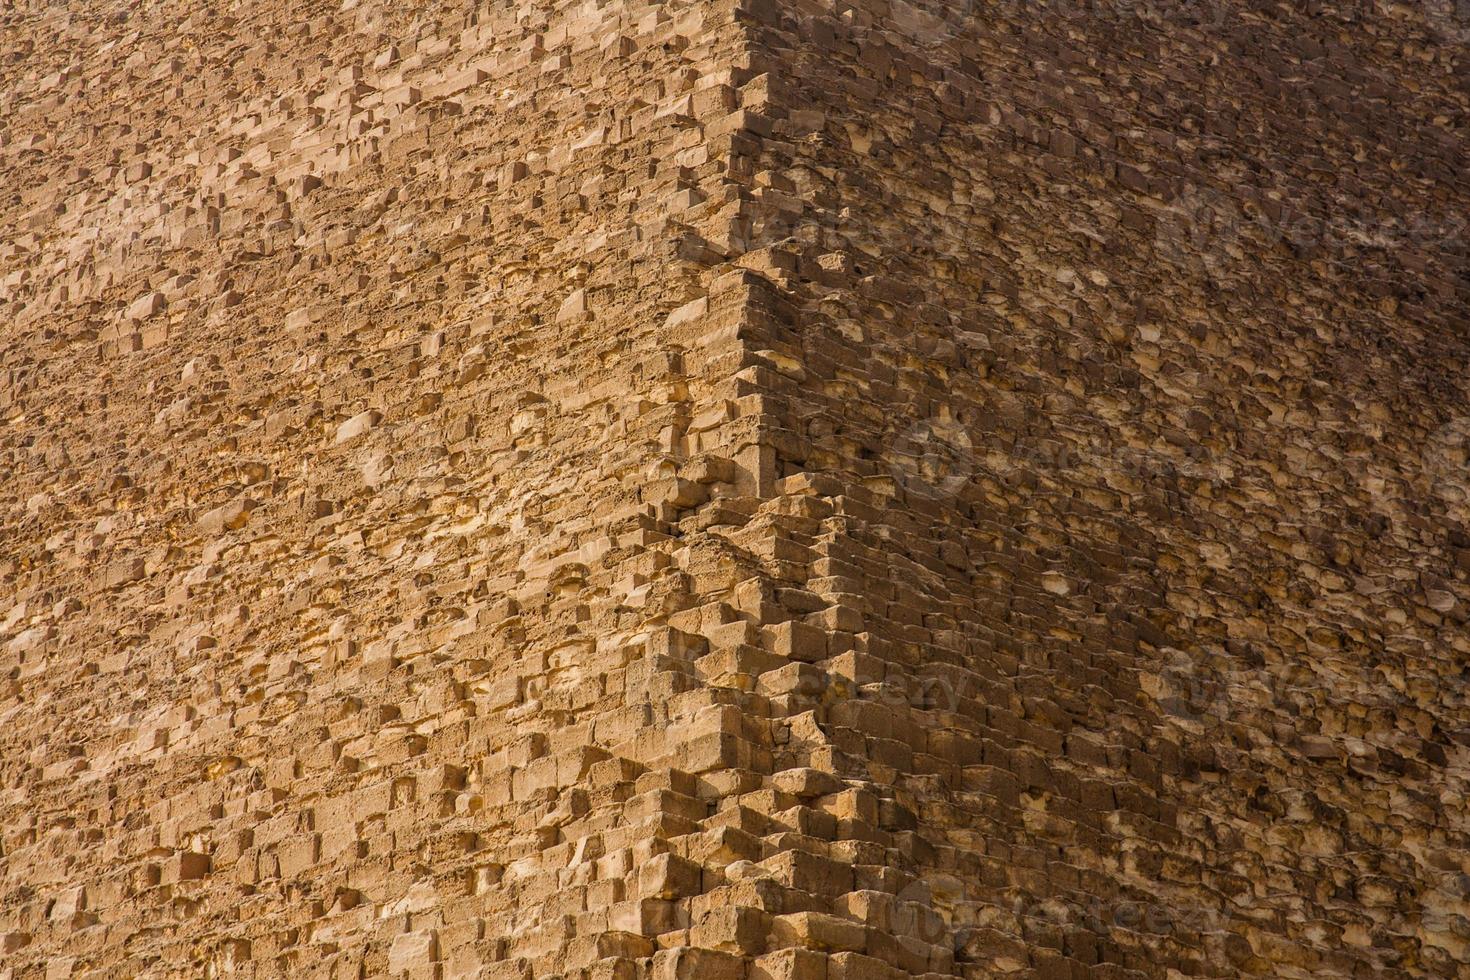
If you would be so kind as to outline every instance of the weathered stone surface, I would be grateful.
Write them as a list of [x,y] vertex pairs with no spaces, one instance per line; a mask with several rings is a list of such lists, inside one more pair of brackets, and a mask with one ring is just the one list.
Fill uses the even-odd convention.
[[900,978],[1449,977],[1470,972],[1469,710],[1470,494],[1467,490],[1465,33],[1449,8],[685,0],[424,5],[282,1],[231,6],[13,3],[0,14],[0,980],[74,976],[857,980]]

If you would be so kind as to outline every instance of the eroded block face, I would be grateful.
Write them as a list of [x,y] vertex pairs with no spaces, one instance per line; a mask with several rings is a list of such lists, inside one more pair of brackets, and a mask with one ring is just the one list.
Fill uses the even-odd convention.
[[233,6],[11,4],[0,22],[0,980],[83,976],[773,980],[1458,976],[1470,969],[1470,855],[1465,826],[1470,499],[1467,489],[1465,30],[1449,8],[1248,11],[1232,6],[739,2],[328,4],[282,1]]

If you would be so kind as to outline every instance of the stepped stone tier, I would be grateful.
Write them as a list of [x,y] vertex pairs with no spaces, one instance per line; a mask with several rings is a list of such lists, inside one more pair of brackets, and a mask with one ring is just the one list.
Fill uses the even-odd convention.
[[1452,2],[1136,0],[688,0],[16,2],[0,12],[0,977],[788,980],[1470,977],[1470,550],[1469,22]]

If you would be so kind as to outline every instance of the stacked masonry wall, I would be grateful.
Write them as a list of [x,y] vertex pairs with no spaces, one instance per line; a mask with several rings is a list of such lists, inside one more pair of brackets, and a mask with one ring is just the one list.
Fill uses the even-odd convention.
[[907,4],[743,3],[393,5],[16,9],[5,20],[3,283],[4,522],[0,622],[0,976],[324,976],[861,980],[904,977],[1445,976],[1470,963],[1466,932],[1464,630],[1470,550],[1459,456],[1465,257],[1451,224],[1466,202],[1454,49],[1417,22],[1372,15],[1351,26],[1268,7],[1201,24],[1142,21],[1130,10],[952,17]]

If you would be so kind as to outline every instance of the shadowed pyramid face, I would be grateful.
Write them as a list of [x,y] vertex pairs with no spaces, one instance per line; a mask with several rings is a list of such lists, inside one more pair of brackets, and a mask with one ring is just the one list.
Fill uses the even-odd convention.
[[952,4],[917,1],[893,4],[891,14],[893,27],[905,36],[920,44],[931,47],[941,45],[962,34],[970,20],[977,15],[977,4],[968,0]]
[[1423,0],[1418,6],[1425,20],[1441,42],[1448,46],[1462,46],[1470,43],[1470,4],[1463,0]]
[[0,975],[800,980],[1009,977],[1449,977],[1467,967],[1465,658],[1470,655],[1470,503],[1467,499],[1464,18],[1453,4],[1274,6],[1177,2],[665,2],[409,5],[363,0],[329,8],[282,2],[95,10],[39,3],[0,13]]

